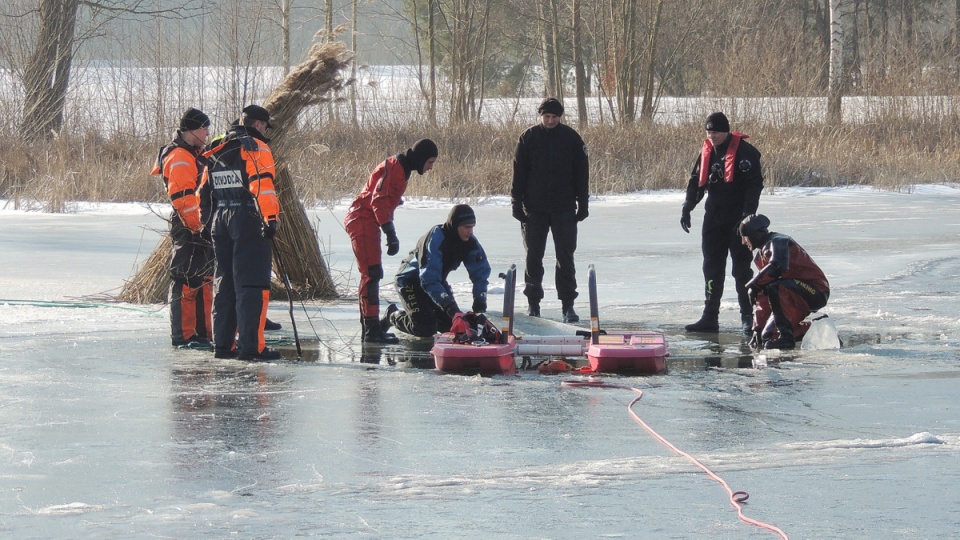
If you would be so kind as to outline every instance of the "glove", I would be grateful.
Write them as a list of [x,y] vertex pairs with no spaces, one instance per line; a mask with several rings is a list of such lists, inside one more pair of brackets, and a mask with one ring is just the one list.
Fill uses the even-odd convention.
[[396,255],[399,251],[399,240],[396,233],[395,227],[392,221],[382,224],[381,228],[387,238],[386,244],[387,246],[387,255],[390,256]]
[[685,207],[682,211],[680,222],[682,228],[684,232],[689,233],[689,228],[690,230],[692,224],[690,211]]
[[527,220],[527,216],[523,208],[522,203],[516,203],[513,205],[512,216],[521,223],[525,223]]
[[485,296],[481,296],[475,298],[472,305],[472,312],[477,313],[485,313],[487,309],[487,302]]
[[278,220],[271,220],[264,223],[262,227],[261,233],[263,238],[268,239],[273,239],[276,235],[279,225]]
[[753,329],[751,338],[749,342],[750,347],[755,350],[761,350],[763,347],[763,340],[761,336],[761,330],[757,328]]
[[589,215],[588,207],[588,203],[586,201],[578,202],[578,208],[576,214],[576,221],[580,222],[584,221]]
[[440,306],[445,313],[453,319],[460,311],[459,307],[453,297],[448,294],[445,294],[440,302]]
[[459,334],[469,334],[471,330],[470,324],[464,319],[465,314],[461,312],[457,312],[453,317],[452,323],[451,327],[450,332],[456,335]]

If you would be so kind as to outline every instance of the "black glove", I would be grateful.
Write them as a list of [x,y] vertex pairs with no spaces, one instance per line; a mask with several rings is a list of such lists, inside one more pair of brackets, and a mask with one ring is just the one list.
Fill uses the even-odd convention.
[[761,336],[761,329],[757,328],[753,329],[751,338],[749,342],[750,347],[755,350],[761,350],[763,347],[763,340]]
[[387,255],[390,256],[396,255],[399,251],[399,240],[396,234],[395,226],[392,221],[382,224],[381,228],[387,238],[386,244],[387,246]]
[[527,216],[523,208],[522,203],[514,203],[513,205],[512,216],[521,223],[525,223],[527,220]]
[[268,239],[273,239],[276,235],[279,225],[278,220],[270,220],[262,225],[261,233],[263,238]]
[[578,222],[582,222],[589,216],[588,205],[587,201],[578,201],[578,206],[576,214],[576,218]]
[[689,233],[689,230],[692,226],[690,210],[683,206],[680,222],[682,228],[684,232]]
[[485,295],[474,298],[471,311],[475,313],[485,313],[487,309],[487,303]]

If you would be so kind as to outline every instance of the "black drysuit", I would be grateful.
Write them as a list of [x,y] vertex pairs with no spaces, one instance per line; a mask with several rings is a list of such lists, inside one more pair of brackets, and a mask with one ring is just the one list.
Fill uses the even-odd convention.
[[725,142],[711,151],[709,158],[710,167],[705,186],[700,186],[701,156],[698,156],[687,187],[683,211],[692,211],[706,194],[705,212],[702,227],[702,236],[703,272],[705,283],[705,313],[718,313],[724,287],[727,253],[732,259],[732,275],[735,281],[741,315],[752,317],[753,310],[745,285],[754,276],[751,268],[752,254],[742,243],[738,230],[739,222],[746,216],[756,213],[763,186],[763,178],[759,151],[745,140],[740,140],[734,159],[732,181],[725,179],[727,151],[733,136],[729,136]]

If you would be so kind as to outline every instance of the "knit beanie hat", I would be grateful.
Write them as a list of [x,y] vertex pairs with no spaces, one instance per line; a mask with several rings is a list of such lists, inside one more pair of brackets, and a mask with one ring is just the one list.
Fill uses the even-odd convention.
[[770,221],[765,215],[759,214],[746,216],[739,225],[738,230],[740,235],[749,238],[754,247],[758,249],[769,234]]
[[562,116],[564,112],[564,106],[559,100],[553,97],[547,97],[540,105],[537,110],[539,115],[548,114],[553,114],[558,116]]
[[705,131],[722,132],[730,132],[730,127],[729,122],[726,116],[721,112],[714,112],[707,117],[705,124]]
[[187,109],[181,118],[179,128],[181,132],[191,131],[205,127],[209,127],[210,123],[209,117],[206,114],[199,110],[191,107]]
[[453,207],[450,212],[447,219],[447,223],[454,229],[464,225],[476,225],[476,216],[474,211],[468,204],[458,204]]
[[411,149],[407,149],[406,156],[409,160],[409,165],[412,170],[416,170],[419,174],[424,175],[423,169],[426,163],[429,159],[438,157],[438,149],[435,143],[429,139],[421,139],[416,142]]

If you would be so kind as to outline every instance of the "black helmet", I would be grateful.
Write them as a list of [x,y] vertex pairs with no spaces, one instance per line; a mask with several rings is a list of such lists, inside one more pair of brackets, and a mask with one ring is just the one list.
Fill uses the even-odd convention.
[[765,216],[760,214],[746,216],[739,225],[739,235],[748,237],[753,247],[760,247],[769,234],[769,230],[770,220]]

